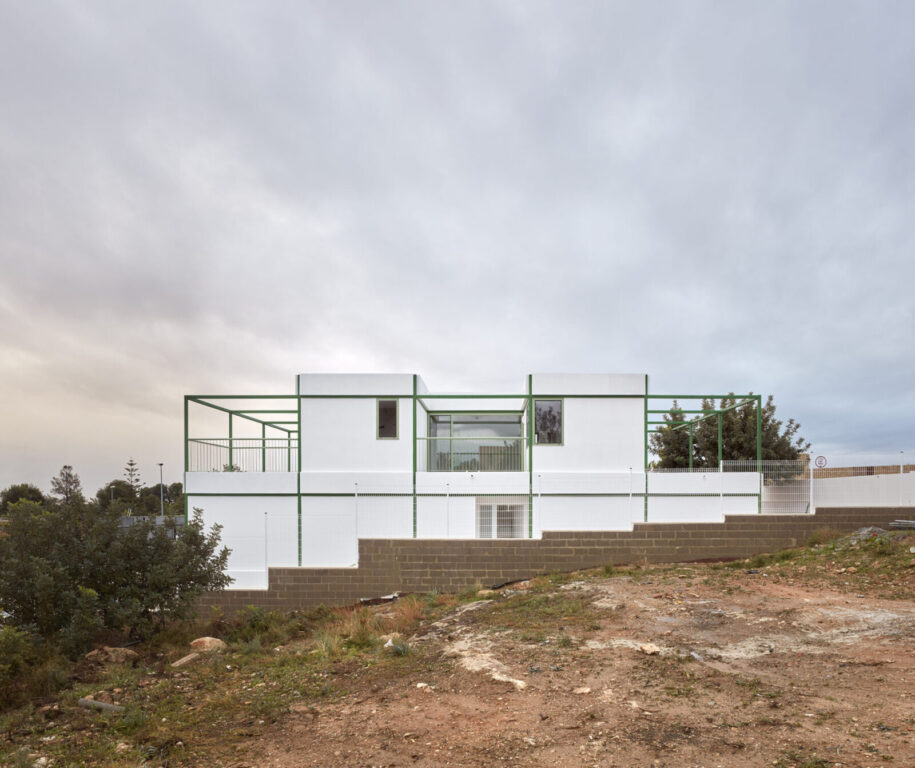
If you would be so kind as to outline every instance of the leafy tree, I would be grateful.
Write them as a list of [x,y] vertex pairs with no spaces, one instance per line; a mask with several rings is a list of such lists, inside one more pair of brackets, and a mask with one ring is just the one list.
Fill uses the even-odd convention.
[[0,492],[0,515],[5,515],[10,505],[21,500],[28,500],[40,503],[44,502],[44,496],[40,490],[36,486],[25,483],[12,485]]
[[[732,395],[717,402],[713,399],[702,401],[702,409],[708,411],[730,409],[720,414],[722,437],[722,460],[755,460],[757,451],[757,420],[755,402],[734,408],[739,400]],[[801,426],[791,418],[784,422],[776,418],[776,407],[770,394],[763,404],[761,411],[761,460],[797,460],[809,449],[810,444],[797,434]],[[676,431],[671,423],[650,436],[650,449],[658,458],[657,467],[689,467],[689,429],[684,427]],[[695,423],[693,430],[693,467],[718,468],[718,415],[711,415]],[[666,422],[686,420],[675,402],[669,415],[663,416]]]
[[58,475],[51,479],[51,493],[56,496],[60,497],[61,502],[65,504],[70,504],[83,501],[83,496],[80,478],[74,471],[72,465],[64,465]]
[[664,426],[650,436],[649,445],[651,450],[658,458],[654,465],[658,468],[673,468],[689,466],[689,439],[687,430],[674,428],[677,422],[685,421],[685,415],[675,400],[669,414],[664,414],[664,420],[670,426]]
[[219,526],[206,533],[198,509],[188,525],[174,529],[141,519],[126,527],[116,504],[103,509],[79,499],[71,503],[44,505],[26,500],[11,505],[5,537],[0,538],[0,605],[15,626],[32,629],[41,636],[59,643],[67,653],[74,656],[86,648],[100,628],[126,632],[141,638],[168,620],[189,616],[200,593],[225,587],[232,581],[225,573],[229,551],[219,547]]

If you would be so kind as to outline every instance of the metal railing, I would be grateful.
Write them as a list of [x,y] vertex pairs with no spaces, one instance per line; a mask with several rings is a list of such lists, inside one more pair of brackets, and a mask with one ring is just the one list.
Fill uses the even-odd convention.
[[298,470],[298,442],[296,438],[190,438],[188,442],[188,472],[291,472]]
[[441,437],[425,438],[419,437],[417,441],[417,470],[427,472],[520,472],[526,469],[525,453],[526,439],[522,437],[481,438],[477,437]]

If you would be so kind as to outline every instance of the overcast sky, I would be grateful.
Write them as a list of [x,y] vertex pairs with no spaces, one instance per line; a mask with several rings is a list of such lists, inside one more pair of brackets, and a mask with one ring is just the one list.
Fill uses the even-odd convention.
[[774,395],[780,416],[799,420],[816,453],[915,457],[915,312],[915,4],[908,2],[382,2],[0,2],[0,486],[29,481],[44,489],[63,463],[73,464],[91,494],[135,457],[147,482],[182,479],[182,396],[187,393],[292,393],[297,371],[417,371],[433,390],[489,389],[537,372],[648,372],[652,392],[754,391]]

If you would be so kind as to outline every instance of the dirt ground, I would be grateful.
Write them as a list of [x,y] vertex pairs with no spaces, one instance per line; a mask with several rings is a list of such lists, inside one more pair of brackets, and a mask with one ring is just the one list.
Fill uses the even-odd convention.
[[915,766],[915,602],[854,593],[855,586],[779,577],[766,569],[724,570],[698,565],[645,571],[576,576],[562,583],[516,585],[461,606],[408,639],[412,651],[400,667],[364,668],[341,661],[333,670],[346,694],[316,707],[302,705],[225,758],[230,766],[627,766],[727,768],[731,766]]

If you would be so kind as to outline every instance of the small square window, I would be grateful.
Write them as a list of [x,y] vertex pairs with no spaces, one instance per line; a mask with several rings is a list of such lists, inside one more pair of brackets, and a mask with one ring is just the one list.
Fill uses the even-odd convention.
[[377,400],[377,439],[397,439],[398,435],[397,418],[397,400]]
[[535,416],[535,442],[539,445],[562,445],[562,400],[535,400],[534,406]]

